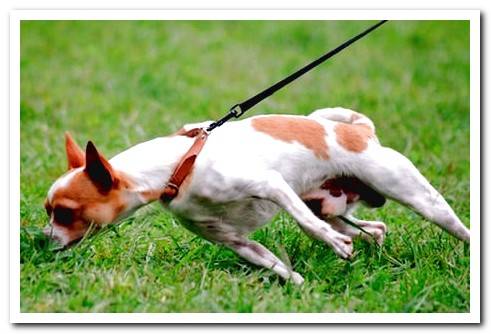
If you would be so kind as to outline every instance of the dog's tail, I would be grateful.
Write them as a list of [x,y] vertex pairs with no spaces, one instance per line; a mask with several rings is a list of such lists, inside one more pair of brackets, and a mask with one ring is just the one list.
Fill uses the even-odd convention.
[[314,117],[318,117],[326,119],[333,121],[346,123],[351,124],[360,124],[368,126],[375,134],[375,127],[373,122],[365,115],[352,110],[340,107],[333,108],[327,108],[316,110],[308,116]]

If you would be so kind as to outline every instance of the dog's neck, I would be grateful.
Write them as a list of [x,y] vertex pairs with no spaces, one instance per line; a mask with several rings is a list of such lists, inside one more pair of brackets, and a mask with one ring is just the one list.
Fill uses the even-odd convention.
[[125,177],[128,178],[133,187],[130,191],[138,194],[141,201],[140,205],[146,204],[158,199],[180,160],[193,143],[194,139],[183,136],[170,136],[168,137],[162,137],[138,144],[118,154],[110,160],[111,165]]

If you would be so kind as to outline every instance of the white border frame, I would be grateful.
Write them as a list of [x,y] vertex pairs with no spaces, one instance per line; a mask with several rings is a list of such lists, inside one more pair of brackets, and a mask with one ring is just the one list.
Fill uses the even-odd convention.
[[[10,321],[14,323],[217,323],[419,323],[480,323],[480,230],[480,62],[480,11],[476,10],[294,10],[20,10],[10,12],[10,260]],[[20,313],[20,242],[19,238],[20,218],[20,20],[59,20],[61,19],[78,20],[133,20],[137,19],[156,20],[367,20],[379,19],[400,20],[470,20],[470,161],[470,204],[472,228],[470,249],[471,260],[470,284],[471,288],[470,313],[272,313],[67,313]]]

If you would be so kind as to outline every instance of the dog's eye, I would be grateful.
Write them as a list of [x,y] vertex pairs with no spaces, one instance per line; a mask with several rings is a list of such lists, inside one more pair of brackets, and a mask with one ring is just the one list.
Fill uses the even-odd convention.
[[54,215],[54,221],[62,225],[68,225],[72,223],[73,221],[73,210],[69,208],[61,207],[57,207],[53,209]]

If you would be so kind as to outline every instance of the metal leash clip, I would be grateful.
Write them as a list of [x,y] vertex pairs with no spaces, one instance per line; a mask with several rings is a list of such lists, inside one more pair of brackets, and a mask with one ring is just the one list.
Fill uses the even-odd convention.
[[231,107],[229,111],[235,118],[239,118],[240,117],[244,114],[245,110],[242,110],[242,109],[240,105],[241,104],[237,104],[232,107]]
[[228,113],[223,117],[215,122],[211,124],[205,129],[206,133],[210,132],[214,129],[222,125],[230,119],[233,118],[238,118],[243,115],[243,113],[247,110],[242,110],[242,109],[239,104],[237,104],[230,108]]

